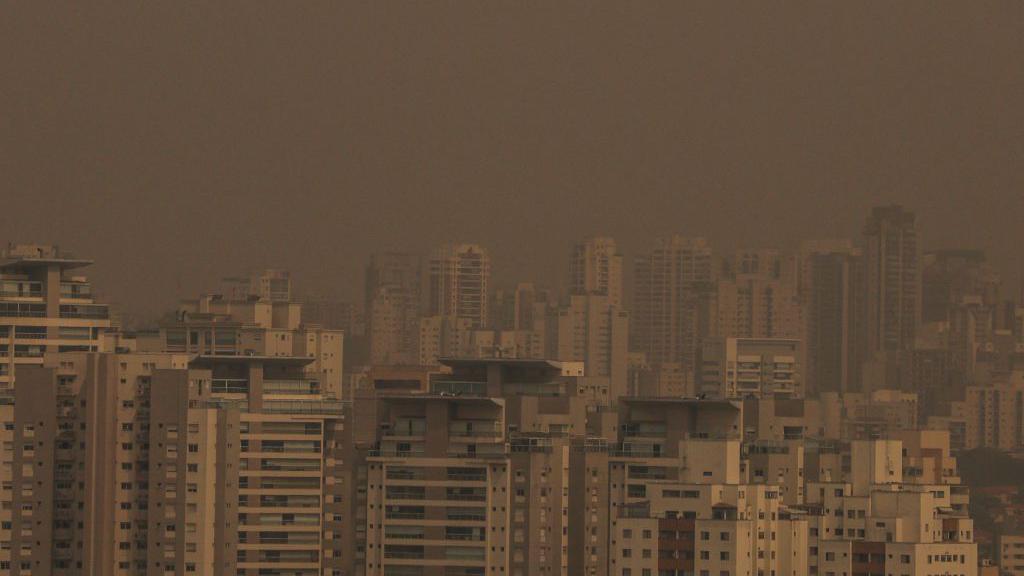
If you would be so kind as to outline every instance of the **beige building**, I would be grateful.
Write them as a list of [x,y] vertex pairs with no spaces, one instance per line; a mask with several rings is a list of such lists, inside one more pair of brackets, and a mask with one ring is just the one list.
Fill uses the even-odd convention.
[[800,270],[800,300],[804,308],[806,347],[807,383],[815,389],[811,392],[845,392],[858,390],[861,382],[860,374],[864,343],[863,317],[864,313],[863,289],[864,283],[863,256],[849,241],[820,241],[803,243],[798,259]]
[[75,574],[146,574],[150,542],[146,528],[149,487],[151,383],[157,369],[185,369],[188,360],[185,355],[68,353],[47,361],[48,366],[25,367],[18,380],[13,418],[12,508],[19,512],[12,517],[11,573],[20,575]]
[[820,398],[823,405],[840,406],[839,417],[830,423],[839,427],[839,433],[829,437],[852,440],[857,439],[885,438],[904,431],[918,429],[918,397],[916,393],[887,389],[877,389],[869,392],[858,392],[842,394],[832,393],[823,393]]
[[570,295],[597,295],[606,296],[609,305],[618,308],[623,308],[623,256],[619,251],[613,238],[605,237],[596,237],[574,244],[570,258]]
[[436,366],[441,358],[448,357],[469,357],[474,356],[473,339],[474,335],[473,320],[466,318],[459,318],[453,315],[445,316],[432,316],[421,318],[419,324],[420,328],[419,339],[419,366]]
[[18,549],[12,548],[13,534],[13,521],[15,514],[13,509],[14,447],[15,436],[14,403],[14,397],[1,397],[0,402],[0,445],[3,449],[0,453],[0,572],[7,574],[12,572],[12,557],[17,563],[18,559]]
[[747,396],[793,398],[802,397],[804,392],[802,346],[799,340],[772,338],[729,338],[705,340],[701,348],[699,371],[700,377],[697,392],[711,398],[743,398]]
[[609,297],[600,295],[570,295],[551,322],[551,332],[548,336],[549,347],[547,357],[569,362],[584,362],[586,376],[606,378],[608,382],[609,396],[602,402],[614,404],[617,399],[627,395],[629,318],[627,313],[611,304]]
[[976,574],[978,562],[972,522],[967,516],[967,493],[959,483],[955,461],[949,454],[947,436],[928,432],[907,432],[899,439],[854,441],[840,450],[837,458],[818,461],[823,468],[810,470],[805,496],[810,524],[810,572],[820,574],[890,573],[895,574]]
[[103,334],[111,325],[109,307],[94,300],[90,281],[76,271],[92,264],[91,260],[79,259],[53,246],[11,244],[0,252],[0,395],[11,395],[16,373],[20,366],[41,366],[47,353],[90,351],[101,350],[104,344]]
[[417,255],[395,252],[388,252],[372,256],[365,273],[365,300],[366,330],[369,340],[371,365],[409,365],[418,363],[418,344],[422,281],[420,259]]
[[1000,574],[1010,576],[1020,576],[1024,575],[1024,535],[1018,534],[1002,534],[997,540],[997,556],[996,560],[998,565]]
[[452,372],[432,376],[431,393],[411,395],[380,395],[376,398],[377,414],[373,445],[366,458],[366,574],[468,575],[502,573],[524,576],[532,574],[564,574],[568,563],[569,454],[572,438],[585,432],[585,405],[576,395],[574,377],[564,376],[560,364],[541,360],[483,359],[442,361]]
[[583,520],[582,530],[570,527],[571,543],[570,574],[630,575],[655,574],[804,574],[807,563],[807,520],[784,509],[777,486],[745,482],[740,440],[742,422],[741,405],[733,402],[650,398],[623,400],[617,422],[602,427],[603,437],[591,438],[577,450],[577,469],[583,474],[569,515]]
[[164,322],[156,332],[138,333],[135,348],[140,351],[161,351],[214,356],[221,355],[284,357],[302,357],[310,359],[309,371],[315,373],[327,393],[339,398],[348,397],[347,391],[343,390],[343,361],[344,333],[340,330],[326,329],[317,325],[307,325],[302,322],[300,303],[291,301],[277,301],[254,297],[241,300],[234,300],[216,294],[202,296],[194,300],[182,301],[173,320]]
[[459,320],[469,320],[471,328],[487,327],[489,318],[489,299],[490,259],[487,253],[482,247],[471,244],[455,244],[443,246],[434,251],[430,258],[426,289],[427,305],[425,312],[426,316],[452,316]]
[[921,321],[921,255],[914,214],[896,205],[875,207],[865,223],[864,234],[866,333],[865,360],[878,353],[899,351],[911,348],[914,344],[918,326]]
[[545,347],[544,332],[532,330],[475,330],[472,332],[469,356],[477,358],[512,358],[535,359],[544,358]]
[[726,261],[717,283],[714,301],[714,333],[721,337],[752,338],[782,338],[804,340],[803,312],[799,302],[795,272],[788,258],[784,258],[775,250],[758,250],[754,251],[739,251]]
[[[944,423],[951,433],[958,429],[963,430],[963,448],[970,449],[986,447],[1004,450],[1018,450],[1024,447],[1024,372],[1014,372],[1008,382],[996,383],[990,386],[967,386],[964,400],[952,402],[951,415]],[[939,425],[940,419],[936,419],[935,424]]]
[[654,370],[666,363],[678,363],[684,371],[692,372],[695,367],[699,343],[703,337],[709,334],[714,320],[709,317],[707,303],[712,294],[715,275],[711,249],[703,238],[690,239],[677,236],[670,236],[659,240],[650,253],[637,259],[635,266],[633,304],[631,311],[631,349],[646,353],[648,362]]
[[19,511],[12,519],[11,564],[12,574],[241,574],[319,575],[352,551],[345,544],[341,510],[346,478],[337,467],[344,434],[341,405],[305,372],[309,358],[216,356],[155,353],[112,354],[78,353],[62,355],[57,366],[27,368],[23,376],[28,385],[18,387],[13,425],[13,507]]

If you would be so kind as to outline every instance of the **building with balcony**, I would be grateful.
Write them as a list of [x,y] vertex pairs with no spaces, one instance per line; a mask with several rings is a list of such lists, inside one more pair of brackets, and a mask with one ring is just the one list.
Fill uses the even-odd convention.
[[208,356],[302,357],[310,360],[303,365],[308,377],[320,383],[326,393],[340,399],[348,393],[342,389],[344,332],[302,322],[301,303],[253,296],[237,300],[217,294],[182,301],[173,319],[162,322],[157,331],[136,334],[136,348],[141,351],[160,351]]
[[103,348],[103,334],[111,325],[108,306],[95,302],[89,280],[76,272],[90,265],[92,261],[78,258],[53,246],[11,244],[0,252],[0,394],[11,396],[17,369],[24,366],[41,366],[46,353],[97,351]]
[[801,514],[787,510],[776,485],[746,483],[741,452],[742,406],[739,402],[668,398],[625,398],[613,426],[603,426],[601,442],[594,436],[576,451],[578,478],[570,516],[581,523],[570,527],[571,544],[570,574],[753,574],[758,573],[803,574],[806,566],[807,523]]
[[[949,456],[948,436],[926,432],[906,433],[903,439],[873,440],[856,440],[841,450],[842,457],[824,465],[824,458],[811,468],[806,488],[806,506],[810,528],[809,574],[871,574],[876,573],[909,574],[975,574],[977,569],[977,546],[974,540],[973,523],[967,515],[968,494],[959,483],[954,459]],[[841,461],[841,470],[833,466]]]
[[7,423],[13,432],[11,509],[19,511],[11,517],[11,575],[101,574],[120,575],[146,573],[150,540],[147,525],[150,490],[150,426],[152,378],[159,369],[185,369],[188,358],[182,355],[143,354],[68,353],[48,357],[46,366],[24,366],[14,393],[16,409]]
[[567,536],[569,529],[570,445],[585,433],[586,401],[577,394],[576,376],[566,376],[559,362],[518,359],[441,359],[445,372],[431,374],[430,392],[414,394],[379,393],[373,398],[359,399],[363,406],[377,405],[372,447],[367,450],[366,574],[489,574],[493,572],[518,575],[566,573],[568,562]]
[[18,409],[3,429],[13,434],[11,511],[11,574],[48,574],[256,574],[322,575],[351,555],[343,520],[349,513],[344,492],[352,485],[341,465],[347,440],[342,403],[304,376],[308,357],[197,356],[162,353],[67,353],[50,366],[25,368],[14,398]]
[[742,398],[750,396],[761,397],[774,396],[782,398],[799,398],[803,396],[804,386],[802,374],[803,366],[802,348],[799,340],[772,338],[724,338],[705,341],[701,347],[697,392],[711,398]]

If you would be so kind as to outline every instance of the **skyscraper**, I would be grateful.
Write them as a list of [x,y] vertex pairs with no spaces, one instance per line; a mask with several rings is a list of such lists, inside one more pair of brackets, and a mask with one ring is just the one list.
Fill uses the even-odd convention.
[[490,260],[486,251],[479,246],[472,244],[455,244],[443,246],[433,252],[429,266],[427,316],[453,316],[459,319],[468,319],[474,329],[487,326],[490,267]]
[[609,398],[603,399],[614,405],[618,399],[626,394],[627,383],[629,318],[627,312],[609,304],[607,296],[578,294],[569,296],[567,301],[558,309],[551,323],[552,333],[548,340],[550,357],[565,362],[585,362],[585,376],[607,378]]
[[415,364],[418,356],[418,334],[419,330],[421,271],[419,258],[413,254],[393,252],[372,255],[365,277],[366,318],[370,347],[370,363],[376,365]]
[[623,257],[618,251],[614,239],[607,237],[596,237],[574,244],[570,262],[570,293],[575,294],[593,294],[607,296],[610,306],[622,307],[622,265]]
[[851,244],[830,246],[817,243],[808,243],[802,248],[800,258],[805,280],[801,297],[805,308],[807,347],[807,383],[811,392],[845,392],[858,389],[860,385],[861,364],[863,357],[863,259],[859,250],[854,249]]
[[706,331],[709,320],[703,313],[702,299],[712,291],[714,277],[711,249],[703,238],[687,238],[673,236],[660,239],[651,253],[638,259],[635,267],[632,344],[633,349],[647,354],[648,362],[655,367],[667,363],[679,363],[687,371],[693,370],[698,343],[702,333]]
[[801,311],[797,297],[797,288],[793,271],[784,265],[784,260],[776,250],[748,250],[738,252],[730,259],[725,262],[721,276],[718,280],[715,301],[716,318],[715,331],[717,336],[744,338],[793,338],[802,339]]
[[864,254],[865,258],[867,353],[873,355],[880,352],[892,352],[907,349],[913,346],[917,329],[921,316],[921,281],[920,250],[915,223],[915,215],[898,205],[874,207],[864,226]]

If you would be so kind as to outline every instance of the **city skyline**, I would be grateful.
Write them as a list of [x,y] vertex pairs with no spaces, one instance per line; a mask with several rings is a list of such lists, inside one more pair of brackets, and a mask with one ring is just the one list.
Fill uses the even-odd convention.
[[[648,236],[636,252],[624,250],[616,237],[601,233],[567,240],[562,250],[550,249],[555,267],[544,274],[532,274],[530,265],[524,265],[521,258],[513,258],[511,262],[496,261],[493,254],[501,251],[474,239],[466,238],[451,242],[442,242],[434,247],[394,246],[388,249],[369,248],[364,260],[347,264],[345,277],[351,278],[346,283],[321,286],[315,283],[316,270],[302,270],[281,265],[283,260],[262,260],[255,264],[237,266],[221,271],[210,271],[205,277],[196,279],[194,288],[178,282],[172,289],[166,287],[155,292],[165,295],[155,309],[153,299],[136,300],[130,295],[119,297],[115,296],[138,291],[131,289],[141,279],[133,278],[120,285],[114,285],[100,274],[94,291],[141,327],[158,321],[161,315],[176,307],[181,300],[197,293],[216,293],[231,290],[227,285],[239,274],[245,275],[268,270],[286,270],[295,276],[297,299],[312,301],[325,298],[355,304],[365,305],[367,287],[364,276],[368,264],[381,255],[396,254],[414,258],[421,267],[427,268],[433,251],[444,246],[471,243],[486,251],[491,261],[491,295],[497,290],[509,290],[524,282],[558,293],[569,293],[572,288],[572,278],[566,267],[573,257],[573,250],[581,243],[596,239],[609,239],[617,243],[622,265],[621,275],[624,306],[631,309],[635,298],[636,264],[661,241],[674,236],[705,240],[714,257],[719,258],[739,252],[754,250],[774,250],[785,256],[796,256],[810,243],[829,245],[851,243],[859,249],[862,245],[863,218],[871,209],[870,205],[861,216],[861,224],[848,236],[839,235],[799,238],[785,248],[766,243],[743,246],[728,244],[721,246],[715,244],[705,235],[684,235],[677,232]],[[973,245],[932,246],[926,238],[919,240],[922,254],[964,251],[978,253],[1001,275],[1002,296],[1012,299],[1024,297],[1024,275],[1018,281],[1013,267],[1007,269],[1000,266],[987,249]],[[58,246],[72,254],[82,252],[77,245],[68,250],[69,245],[15,237],[1,239],[8,244],[33,244]],[[909,210],[917,215],[920,235],[920,216],[912,206],[887,204]],[[96,260],[94,270],[104,271],[104,261]]]
[[5,123],[0,138],[3,239],[63,245],[94,257],[106,297],[136,312],[152,299],[167,306],[216,282],[222,269],[290,268],[312,292],[359,298],[359,272],[371,252],[466,241],[489,247],[499,285],[525,281],[562,284],[564,249],[583,236],[611,235],[628,257],[649,250],[653,235],[705,236],[718,250],[764,247],[792,249],[800,238],[858,237],[864,213],[876,204],[900,203],[919,214],[922,243],[933,248],[985,248],[1009,282],[1019,281],[1024,262],[1013,247],[1024,212],[1024,177],[1019,168],[1024,80],[1016,63],[1024,47],[1014,6],[912,3],[758,8],[723,4],[576,7],[570,3],[540,10],[423,5],[397,10],[367,5],[205,7],[190,13],[154,7],[124,12],[113,6],[66,12],[28,2],[8,7],[0,40],[0,65],[17,83],[0,94]]
[[0,8],[0,489],[0,576],[1024,576],[1024,5],[1004,1],[776,2],[569,0],[546,2],[312,0],[300,3],[11,3]]

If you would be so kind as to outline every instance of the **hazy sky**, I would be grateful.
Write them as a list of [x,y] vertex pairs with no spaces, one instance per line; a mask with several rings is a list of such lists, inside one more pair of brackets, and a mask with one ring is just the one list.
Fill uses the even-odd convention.
[[457,2],[360,2],[128,3],[122,4],[3,2],[0,15],[0,240],[51,242],[98,261],[90,273],[107,298],[134,312],[165,310],[181,297],[214,287],[220,277],[265,265],[292,269],[304,291],[357,297],[366,256],[380,249],[426,250],[445,240],[475,241],[491,249],[497,280],[562,281],[569,243],[597,233],[617,237],[629,257],[647,248],[658,234],[706,235],[717,248],[791,246],[804,237],[856,236],[871,204],[901,202],[917,212],[926,247],[982,246],[1015,281],[1024,265],[1024,8],[1021,2]]

